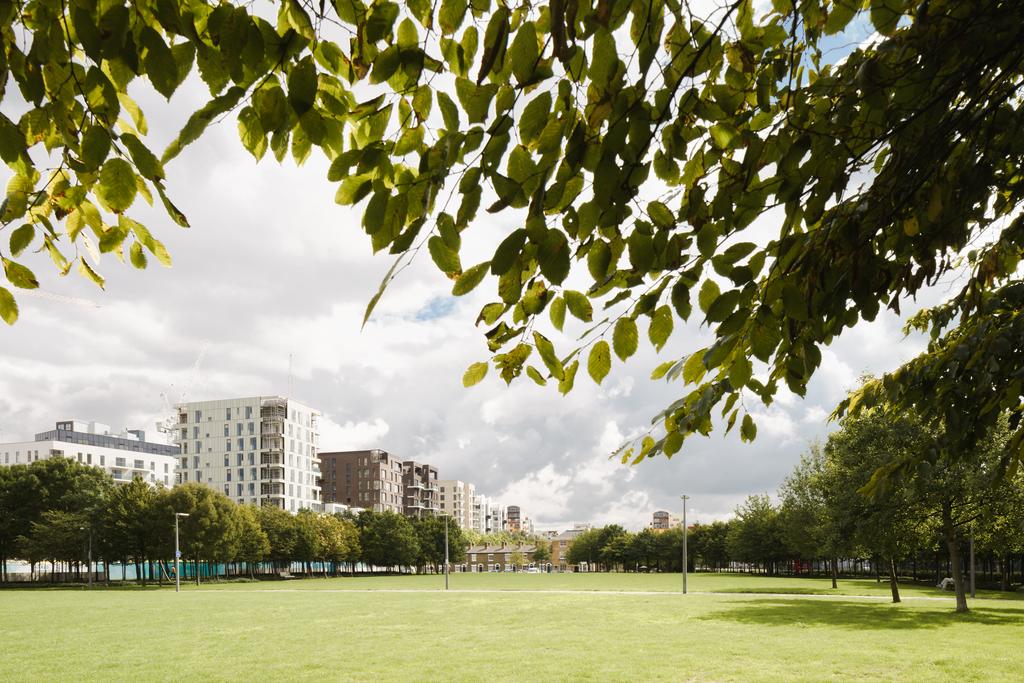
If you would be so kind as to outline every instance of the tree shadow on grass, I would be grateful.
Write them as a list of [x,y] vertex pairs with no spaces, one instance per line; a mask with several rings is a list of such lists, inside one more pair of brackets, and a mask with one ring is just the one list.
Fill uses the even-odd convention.
[[702,615],[696,619],[715,621],[732,621],[745,624],[771,626],[829,626],[859,630],[887,630],[932,629],[968,623],[997,626],[1024,624],[1024,610],[993,607],[972,607],[968,614],[956,614],[950,605],[941,609],[923,610],[889,603],[831,600],[791,600],[783,598],[765,598],[730,602],[728,608]]

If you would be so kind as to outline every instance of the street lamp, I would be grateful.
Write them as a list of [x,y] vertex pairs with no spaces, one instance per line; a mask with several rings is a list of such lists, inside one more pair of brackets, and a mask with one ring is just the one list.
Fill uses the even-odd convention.
[[687,594],[687,541],[688,531],[686,517],[686,502],[690,497],[687,495],[682,495],[681,498],[683,505],[682,529],[683,533],[682,538],[682,563],[683,585],[683,594]]
[[449,515],[444,515],[445,523],[445,565],[444,569],[445,575],[445,590],[449,590],[449,538],[448,533]]
[[180,592],[180,576],[181,562],[180,564],[181,553],[179,547],[179,518],[185,517],[189,517],[189,513],[181,513],[175,512],[175,564],[176,592]]

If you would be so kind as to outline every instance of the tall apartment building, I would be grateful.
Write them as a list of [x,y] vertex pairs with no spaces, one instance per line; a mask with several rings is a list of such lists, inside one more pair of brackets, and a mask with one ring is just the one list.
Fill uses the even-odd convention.
[[377,449],[367,450],[328,452],[320,453],[320,474],[323,499],[325,503],[337,503],[379,512],[388,511],[403,513],[403,471],[402,462],[386,451]]
[[508,530],[507,521],[507,512],[505,507],[494,503],[488,503],[487,514],[484,523],[485,529],[484,533],[495,533]]
[[198,482],[220,491],[237,502],[275,506],[295,513],[302,508],[320,509],[321,499],[318,479],[320,475],[318,453],[318,412],[289,398],[274,396],[253,397],[184,403],[177,406],[177,422],[173,436],[181,449],[179,468],[181,482]]
[[482,495],[475,495],[472,502],[471,517],[471,528],[475,531],[481,534],[486,533],[486,521],[488,513],[489,503],[487,497]]
[[507,531],[521,531],[521,510],[519,506],[514,505],[510,505],[506,507]]
[[56,421],[55,429],[35,434],[34,441],[0,444],[0,465],[26,464],[56,457],[62,457],[106,470],[116,482],[128,482],[137,477],[154,485],[171,486],[175,483],[175,469],[178,463],[178,446],[148,442],[143,430],[128,430],[112,435],[109,426],[100,423],[75,420]]
[[667,530],[681,525],[680,519],[667,511],[660,510],[654,512],[652,516],[652,521],[649,528],[653,530]]
[[439,480],[439,502],[441,514],[448,515],[464,530],[475,530],[474,521],[474,514],[475,486],[471,483],[455,480]]
[[409,460],[402,462],[404,496],[403,501],[403,511],[406,516],[413,518],[420,518],[438,515],[440,511],[439,498],[438,470],[434,466]]

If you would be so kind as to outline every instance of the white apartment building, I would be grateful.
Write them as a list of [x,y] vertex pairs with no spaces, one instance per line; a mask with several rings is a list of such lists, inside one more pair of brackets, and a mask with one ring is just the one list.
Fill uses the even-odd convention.
[[238,503],[273,505],[291,512],[306,508],[317,510],[321,508],[318,449],[318,412],[291,399],[275,396],[254,397],[182,403],[178,405],[174,438],[181,448],[179,466],[180,482],[198,482],[220,491]]
[[26,464],[55,457],[64,457],[105,470],[118,482],[128,482],[138,477],[151,484],[170,487],[174,484],[179,451],[177,446],[147,442],[143,430],[127,430],[113,435],[109,426],[101,423],[76,420],[57,421],[54,430],[36,434],[34,441],[0,444],[0,465]]
[[441,514],[450,516],[463,530],[470,530],[477,529],[474,525],[474,512],[475,488],[474,484],[457,480],[439,480],[439,499]]

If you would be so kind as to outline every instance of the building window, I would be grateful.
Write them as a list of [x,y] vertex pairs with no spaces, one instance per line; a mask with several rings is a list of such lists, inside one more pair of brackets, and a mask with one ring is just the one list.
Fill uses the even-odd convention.
[[231,420],[232,411],[230,407],[226,407],[226,420]]
[[230,434],[229,425],[225,424],[224,427],[224,436],[229,438]]
[[202,445],[200,441],[195,441],[195,453],[201,453],[202,451]]
[[228,484],[224,484],[224,493],[226,496],[229,495],[229,486]]
[[105,466],[105,457],[104,455],[100,455],[100,466]]
[[193,458],[193,468],[197,470],[200,466],[200,459],[198,455],[194,455]]
[[193,438],[199,438],[199,430],[198,426],[194,426],[193,429]]
[[241,497],[243,494],[243,485],[238,483],[237,488],[237,496]]
[[227,467],[230,465],[229,457],[230,456],[226,455],[224,457],[224,466]]
[[230,482],[232,478],[232,473],[230,469],[226,471],[226,480]]
[[201,482],[202,478],[201,476],[201,472],[197,470],[197,471],[194,472],[194,480],[197,482]]
[[254,465],[255,463],[255,455],[252,451],[248,455],[248,461],[249,465]]
[[243,431],[243,425],[241,422],[237,423],[236,424],[236,436],[241,436]]
[[248,491],[249,495],[254,495],[255,493],[255,488],[253,483],[249,483],[248,486]]
[[252,435],[255,433],[254,428],[254,423],[249,421],[248,426],[248,434]]
[[244,472],[245,470],[239,467],[237,475],[239,480],[244,480]]
[[258,479],[257,473],[257,469],[254,467],[250,469],[250,478],[254,480]]
[[237,456],[237,465],[240,466],[242,465],[244,460],[244,456],[242,453],[238,453]]
[[256,450],[257,446],[257,441],[256,437],[250,437],[250,449]]

